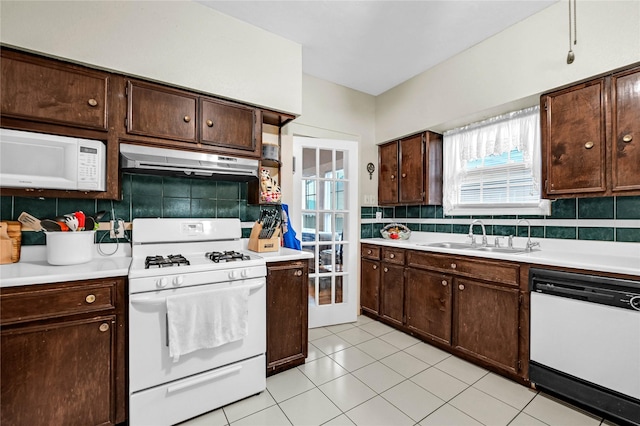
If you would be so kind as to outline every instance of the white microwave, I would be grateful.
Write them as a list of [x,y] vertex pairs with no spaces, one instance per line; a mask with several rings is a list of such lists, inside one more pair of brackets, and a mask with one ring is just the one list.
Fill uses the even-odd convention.
[[102,141],[59,136],[0,128],[0,187],[9,188],[55,189],[64,190],[97,191],[106,191],[106,166],[105,145]]

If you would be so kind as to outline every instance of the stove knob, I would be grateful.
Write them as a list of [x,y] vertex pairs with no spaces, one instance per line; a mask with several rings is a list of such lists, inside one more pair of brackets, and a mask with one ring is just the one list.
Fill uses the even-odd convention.
[[230,271],[228,275],[229,279],[236,279],[237,275],[236,271],[235,270],[231,270],[233,271]]
[[243,269],[241,272],[241,277],[246,278],[248,277],[249,273],[247,269]]
[[173,285],[175,286],[179,286],[183,284],[184,282],[184,277],[179,275],[179,276],[174,277],[173,281]]
[[156,286],[162,288],[167,286],[168,282],[167,278],[165,277],[163,277],[156,281]]

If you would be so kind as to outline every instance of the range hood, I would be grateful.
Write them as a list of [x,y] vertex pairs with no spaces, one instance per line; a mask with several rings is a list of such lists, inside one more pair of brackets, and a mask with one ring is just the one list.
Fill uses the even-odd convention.
[[121,170],[129,172],[180,176],[213,177],[223,180],[246,181],[258,178],[259,161],[257,160],[220,155],[145,146],[121,143],[120,147],[121,161]]

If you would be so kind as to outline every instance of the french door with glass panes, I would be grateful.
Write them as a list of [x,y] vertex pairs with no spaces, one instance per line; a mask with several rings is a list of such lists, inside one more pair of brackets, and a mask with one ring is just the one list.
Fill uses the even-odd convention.
[[358,175],[357,164],[358,142],[299,137],[294,137],[294,203],[292,210],[292,219],[301,238],[302,250],[310,252],[315,256],[309,267],[308,295],[309,301],[309,328],[355,321],[357,316],[357,275],[358,207]]

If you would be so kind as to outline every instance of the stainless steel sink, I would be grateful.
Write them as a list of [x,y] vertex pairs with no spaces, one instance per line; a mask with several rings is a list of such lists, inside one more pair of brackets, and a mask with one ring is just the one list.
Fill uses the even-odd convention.
[[475,250],[482,251],[490,252],[505,253],[515,254],[527,252],[526,248],[517,248],[501,247],[497,247],[488,246],[484,247],[476,247]]
[[419,244],[421,246],[440,248],[461,249],[471,249],[472,247],[473,246],[469,243],[449,242],[439,242],[435,243],[431,243]]

